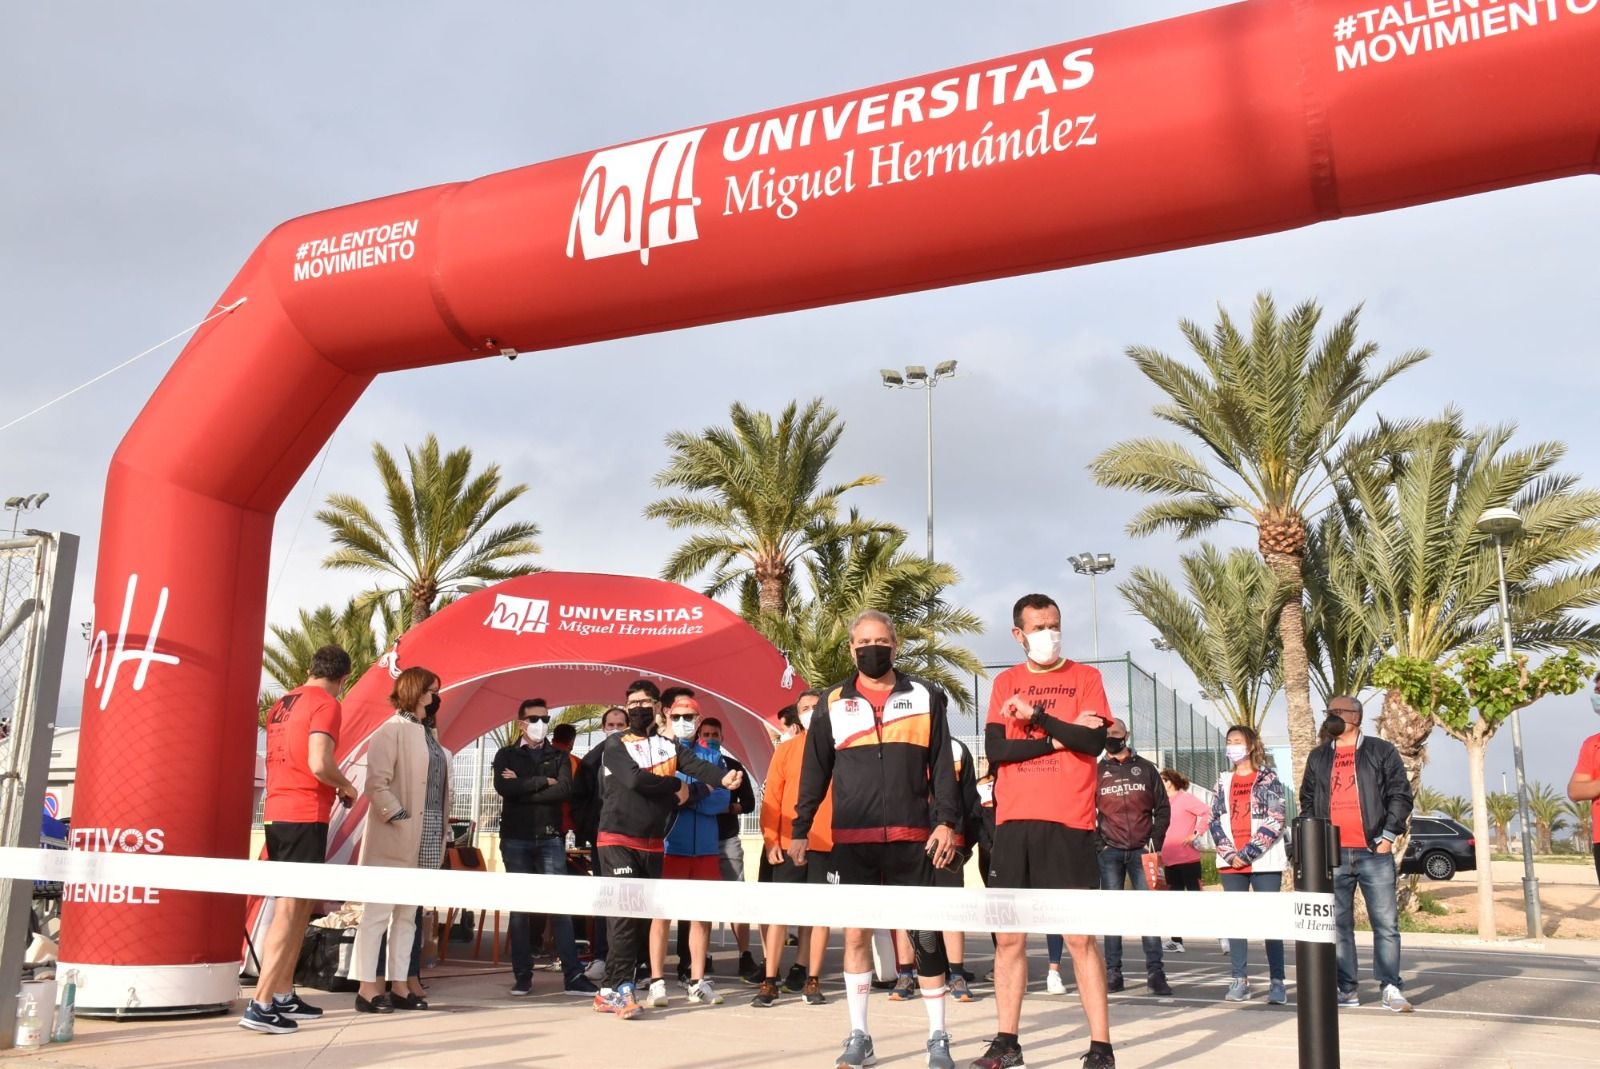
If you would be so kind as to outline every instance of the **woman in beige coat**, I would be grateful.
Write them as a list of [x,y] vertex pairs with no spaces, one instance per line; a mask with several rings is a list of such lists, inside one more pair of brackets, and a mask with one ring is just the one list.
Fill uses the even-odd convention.
[[[423,667],[407,668],[396,681],[390,700],[397,713],[378,728],[368,745],[365,790],[369,803],[358,864],[402,868],[440,868],[443,857],[449,796],[449,758],[428,728],[439,707],[440,678]],[[377,961],[381,939],[387,931],[386,977],[394,985],[404,985],[415,931],[415,904],[366,903],[363,908],[354,948],[354,973],[360,984],[355,1006],[358,1012],[390,1013],[398,1009],[424,1009],[427,1003],[415,995],[390,995],[378,977]]]

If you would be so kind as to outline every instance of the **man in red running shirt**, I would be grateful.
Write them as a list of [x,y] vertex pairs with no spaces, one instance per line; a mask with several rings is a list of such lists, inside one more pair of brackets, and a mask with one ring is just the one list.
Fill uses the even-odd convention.
[[[1109,707],[1099,670],[1061,657],[1061,618],[1058,603],[1044,594],[1029,594],[1015,602],[1012,635],[1026,651],[1025,661],[999,674],[992,684],[984,747],[996,779],[993,792],[996,824],[989,886],[1024,889],[1098,889],[1101,877],[1096,842],[1096,766],[1105,742]],[[985,1054],[971,1063],[974,1069],[1017,1069],[1025,1064],[1017,1035],[1027,971],[1024,933],[998,934],[994,976],[998,1031]],[[1107,978],[1099,941],[1088,935],[1067,936],[1080,999],[1089,1027],[1091,1041],[1084,1069],[1115,1069],[1110,1039]]]
[[[1600,878],[1600,822],[1594,819],[1600,812],[1600,772],[1600,732],[1587,738],[1581,747],[1578,761],[1567,787],[1568,798],[1575,803],[1589,802],[1591,806],[1591,827],[1593,831],[1593,852],[1597,877]],[[1589,697],[1593,710],[1600,715],[1600,675],[1596,675],[1594,687]]]
[[[338,645],[327,645],[315,651],[306,683],[282,696],[267,714],[266,781],[263,817],[268,860],[322,864],[326,859],[328,823],[335,795],[347,804],[359,793],[337,766],[332,755],[340,727],[341,709],[338,697],[351,670],[351,657]],[[309,900],[279,898],[262,949],[258,986],[239,1023],[241,1027],[273,1034],[293,1033],[301,1020],[317,1020],[324,1011],[301,1000],[292,990],[293,972],[313,903]]]

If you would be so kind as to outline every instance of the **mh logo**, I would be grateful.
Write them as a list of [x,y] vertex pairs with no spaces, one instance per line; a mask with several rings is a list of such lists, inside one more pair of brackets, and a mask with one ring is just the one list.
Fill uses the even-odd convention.
[[984,924],[991,926],[1015,926],[1020,922],[1014,898],[1010,896],[993,896],[984,903]]
[[566,252],[573,259],[580,250],[585,260],[638,252],[641,264],[648,264],[650,248],[698,239],[694,209],[702,202],[693,193],[695,156],[705,128],[596,152],[588,163],[573,213]]
[[549,621],[549,600],[531,599],[497,593],[495,604],[484,623],[488,628],[522,633],[546,633]]

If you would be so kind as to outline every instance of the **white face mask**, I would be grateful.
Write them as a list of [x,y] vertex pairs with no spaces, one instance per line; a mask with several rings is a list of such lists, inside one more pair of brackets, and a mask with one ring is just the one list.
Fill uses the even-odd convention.
[[538,721],[525,721],[523,727],[524,733],[529,742],[535,745],[542,743],[547,735],[549,727],[548,722]]
[[814,707],[799,714],[799,723],[802,731],[808,731],[811,723],[814,712]]
[[677,739],[686,741],[693,738],[696,732],[696,722],[692,719],[673,719],[671,725],[673,734]]
[[1062,637],[1059,629],[1049,628],[1025,634],[1025,643],[1028,659],[1035,664],[1042,666],[1052,666],[1060,660]]
[[1591,693],[1590,698],[1592,708],[1596,714],[1600,714],[1600,693]]
[[603,728],[603,736],[608,737],[620,733],[624,727],[617,725]]
[[1225,746],[1225,753],[1228,760],[1231,764],[1237,764],[1245,759],[1248,755],[1249,750],[1247,746],[1234,744]]

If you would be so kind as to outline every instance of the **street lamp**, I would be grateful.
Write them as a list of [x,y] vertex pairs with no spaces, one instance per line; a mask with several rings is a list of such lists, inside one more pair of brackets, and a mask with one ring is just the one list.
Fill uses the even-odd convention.
[[907,365],[903,372],[895,369],[880,369],[882,385],[891,389],[920,389],[926,392],[927,474],[927,559],[934,560],[933,449],[933,390],[941,381],[955,377],[957,363],[954,359],[939,362],[931,373],[922,365]]
[[1091,590],[1094,648],[1095,660],[1099,659],[1100,654],[1098,626],[1097,576],[1114,570],[1116,562],[1112,555],[1105,553],[1079,553],[1068,558],[1075,572],[1082,575],[1088,575],[1091,580]]
[[[11,539],[16,539],[22,513],[40,508],[50,495],[46,492],[7,498],[4,503],[5,509],[13,512],[13,521],[11,531]],[[6,613],[12,562],[15,550],[7,550],[5,556],[5,566],[3,576],[0,580],[0,628],[4,628],[7,623]]]
[[[1538,882],[1534,869],[1530,814],[1524,762],[1519,712],[1514,710],[1511,715],[1515,771],[1524,873],[1523,881],[1529,939],[1539,939],[1542,935],[1541,913]],[[1494,540],[1497,554],[1499,607],[1504,651],[1508,665],[1512,663],[1513,649],[1504,558],[1504,546],[1523,530],[1523,519],[1511,508],[1499,507],[1486,510],[1477,521],[1477,529]]]

